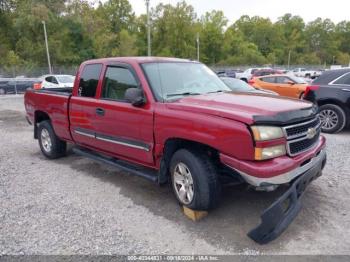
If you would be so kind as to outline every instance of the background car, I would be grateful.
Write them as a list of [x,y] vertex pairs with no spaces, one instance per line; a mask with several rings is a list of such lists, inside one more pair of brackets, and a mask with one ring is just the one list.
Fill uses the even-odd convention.
[[321,71],[319,70],[308,70],[304,68],[296,68],[291,72],[293,72],[295,76],[300,77],[309,78],[314,79],[320,76],[321,75]]
[[216,71],[216,74],[220,77],[228,77],[235,78],[236,76],[236,71],[234,70],[218,70],[220,71]]
[[23,93],[28,89],[32,88],[35,81],[37,81],[36,79],[28,78],[22,78],[24,77],[18,78],[19,77],[15,78],[4,78],[0,80],[0,95],[9,94]]
[[253,87],[245,82],[239,79],[237,79],[226,77],[220,77],[221,80],[234,92],[244,92],[260,94],[278,95],[277,93],[272,91],[266,90],[256,89],[258,88]]
[[46,75],[41,77],[41,88],[69,88],[73,87],[74,83],[75,77],[71,75]]
[[254,72],[252,77],[264,76],[267,75],[282,74],[283,72],[279,70],[273,69],[259,69],[261,70],[257,70]]
[[308,85],[305,81],[301,79],[294,76],[288,75],[270,75],[268,76],[256,77],[249,81],[249,84],[257,88],[274,91],[280,95],[293,98],[303,98],[306,89]]
[[320,112],[319,112],[322,125],[322,131],[328,133],[333,133],[340,132],[345,127],[350,125],[350,68],[342,69],[326,71],[319,77],[313,81],[311,85],[307,87],[304,97],[304,99],[311,101],[318,104]]
[[251,79],[254,73],[259,70],[266,69],[272,69],[268,67],[263,67],[265,68],[249,68],[244,71],[245,72],[240,73],[236,73],[236,78],[241,80],[247,82]]

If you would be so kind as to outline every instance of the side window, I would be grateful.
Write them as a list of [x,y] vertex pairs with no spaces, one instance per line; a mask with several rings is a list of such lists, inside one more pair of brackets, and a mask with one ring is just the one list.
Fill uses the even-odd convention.
[[58,84],[58,82],[56,78],[57,77],[52,77],[52,83],[57,84]]
[[79,94],[77,95],[84,97],[95,97],[97,87],[102,67],[102,64],[92,64],[90,65],[86,65],[84,68],[82,73],[80,77],[79,90]]
[[262,81],[270,83],[275,83],[275,77],[265,77],[261,78]]
[[45,80],[46,81],[51,83],[52,81],[52,77],[50,76],[48,77],[46,77]]
[[350,85],[350,73],[348,73],[346,74],[336,81],[333,83],[336,84]]
[[283,84],[287,84],[288,82],[289,81],[290,81],[288,78],[284,77],[276,77],[276,83]]
[[125,101],[124,100],[125,91],[129,88],[137,88],[138,86],[137,82],[134,76],[129,69],[121,67],[108,67],[105,75],[103,88],[101,98]]

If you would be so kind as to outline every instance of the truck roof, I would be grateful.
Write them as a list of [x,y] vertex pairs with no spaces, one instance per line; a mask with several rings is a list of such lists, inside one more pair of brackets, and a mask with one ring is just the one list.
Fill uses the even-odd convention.
[[114,62],[131,62],[142,63],[161,62],[197,62],[197,61],[186,59],[177,58],[163,57],[147,57],[139,56],[137,57],[116,57],[104,58],[88,60],[83,63],[84,64],[99,63]]

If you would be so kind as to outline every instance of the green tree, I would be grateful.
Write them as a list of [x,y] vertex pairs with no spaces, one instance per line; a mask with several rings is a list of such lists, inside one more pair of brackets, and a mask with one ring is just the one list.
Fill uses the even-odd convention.
[[222,44],[224,39],[224,28],[227,24],[228,20],[225,17],[222,11],[211,11],[213,12],[208,12],[201,18],[200,22],[201,26],[200,37],[201,53],[202,59],[205,63],[214,64],[222,60],[223,56],[223,48]]
[[196,50],[195,45],[197,29],[196,20],[196,14],[192,6],[188,5],[183,1],[176,4],[176,6],[160,4],[152,11],[152,27],[153,35],[152,33],[153,43],[152,47],[154,55],[166,55],[187,58],[196,58]]

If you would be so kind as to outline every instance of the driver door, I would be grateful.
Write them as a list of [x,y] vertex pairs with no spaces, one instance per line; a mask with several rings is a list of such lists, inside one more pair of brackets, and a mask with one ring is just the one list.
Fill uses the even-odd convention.
[[104,151],[117,157],[124,158],[151,165],[153,164],[153,149],[154,145],[153,132],[153,110],[147,102],[143,105],[138,107],[134,106],[124,98],[125,92],[129,88],[142,88],[136,74],[131,66],[124,64],[117,64],[115,65],[107,65],[105,69],[99,97],[96,101],[96,114],[94,123],[96,135],[96,145]]

